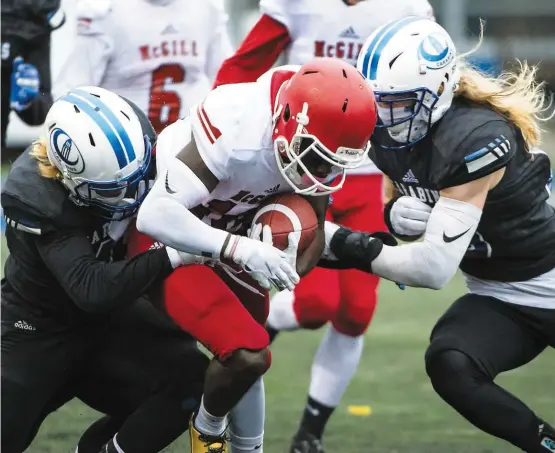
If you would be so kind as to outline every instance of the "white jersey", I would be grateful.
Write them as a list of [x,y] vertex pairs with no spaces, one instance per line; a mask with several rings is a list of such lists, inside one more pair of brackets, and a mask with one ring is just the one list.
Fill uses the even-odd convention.
[[162,178],[173,157],[188,144],[193,134],[199,154],[209,169],[220,181],[204,204],[190,210],[214,227],[233,232],[239,228],[245,213],[257,207],[267,198],[279,193],[293,191],[279,170],[274,151],[272,136],[272,103],[280,85],[294,74],[289,66],[267,72],[257,82],[225,85],[214,90],[199,104],[191,108],[189,116],[169,126],[160,134],[156,148],[157,174]]
[[201,100],[210,90],[212,82],[221,63],[232,52],[226,28],[227,17],[223,7],[223,0],[90,0],[79,0],[77,35],[70,55],[54,85],[54,95],[60,95],[69,89],[82,85],[96,85],[115,92],[134,102],[142,110],[146,112],[157,131],[186,115],[190,107]]
[[[316,57],[332,57],[339,58],[355,66],[358,55],[365,41],[377,28],[390,21],[412,15],[433,18],[433,9],[427,0],[364,0],[353,6],[348,6],[341,0],[261,0],[260,6],[261,13],[268,15],[288,28],[291,41],[286,53],[287,64],[304,64]],[[349,170],[348,174],[380,173],[376,166],[368,159],[366,164],[354,170]]]

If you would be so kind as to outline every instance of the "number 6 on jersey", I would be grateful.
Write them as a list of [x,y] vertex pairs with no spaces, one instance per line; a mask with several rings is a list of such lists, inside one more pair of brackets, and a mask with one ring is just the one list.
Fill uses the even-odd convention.
[[177,92],[172,90],[166,90],[165,86],[184,82],[185,78],[185,69],[181,64],[175,63],[168,63],[160,66],[152,72],[152,76],[148,114],[150,121],[158,134],[164,127],[175,122],[179,119],[181,104],[181,99]]

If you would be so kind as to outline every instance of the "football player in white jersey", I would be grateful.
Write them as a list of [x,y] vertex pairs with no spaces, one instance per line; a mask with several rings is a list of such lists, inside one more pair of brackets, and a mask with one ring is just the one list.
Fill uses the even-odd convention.
[[[357,271],[316,268],[300,281],[294,292],[284,291],[272,296],[267,327],[272,339],[278,331],[302,328],[316,329],[329,322],[329,327],[314,359],[307,403],[299,429],[293,440],[291,451],[304,444],[309,444],[311,451],[321,451],[321,440],[326,424],[354,375],[362,354],[364,334],[372,318],[377,300],[378,277]],[[217,75],[216,85],[252,81],[272,66],[283,53],[288,64],[301,64],[315,57],[336,57],[354,65],[365,40],[375,29],[387,22],[410,15],[433,17],[433,11],[427,0],[363,0],[261,0],[260,5],[261,17],[232,57],[224,62]],[[344,187],[339,193],[333,195],[333,201],[327,213],[328,219],[357,230],[366,231],[388,230],[383,220],[382,175],[369,159],[366,164],[350,171]]]
[[95,85],[108,89],[134,102],[146,113],[158,133],[166,126],[186,115],[190,107],[201,100],[209,92],[216,72],[222,62],[232,51],[226,27],[227,19],[222,0],[209,0],[200,2],[193,0],[79,0],[77,16],[77,35],[71,52],[53,88],[56,97],[77,86],[84,85]]
[[[227,413],[247,402],[251,396],[259,401],[256,418],[249,421],[250,432],[240,431],[231,412],[229,429],[234,452],[261,451],[264,415],[263,388],[260,378],[270,365],[269,337],[264,327],[268,310],[268,290],[272,286],[291,289],[317,262],[323,247],[323,226],[329,195],[342,187],[346,169],[356,167],[364,162],[376,120],[375,101],[372,91],[354,67],[339,60],[323,58],[299,67],[281,67],[266,74],[256,82],[223,86],[214,90],[199,104],[191,109],[190,116],[166,128],[159,136],[157,147],[157,180],[138,213],[137,228],[165,245],[218,260],[226,260],[238,268],[234,271],[223,267],[189,266],[188,272],[175,273],[165,281],[165,309],[176,323],[195,337],[213,352],[215,357],[208,370],[203,401],[190,429],[192,452],[227,451],[225,435]],[[267,197],[283,192],[294,192],[306,196],[315,210],[321,226],[312,244],[297,258],[295,243],[298,238],[291,237],[289,250],[281,251],[269,244],[245,237],[249,217]]]

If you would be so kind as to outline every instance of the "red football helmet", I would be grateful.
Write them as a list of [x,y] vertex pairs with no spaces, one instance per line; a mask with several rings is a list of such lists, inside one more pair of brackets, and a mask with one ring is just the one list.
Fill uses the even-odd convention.
[[[374,130],[377,116],[375,100],[373,92],[356,68],[338,59],[326,58],[318,58],[304,65],[287,81],[282,84],[275,99],[273,111],[273,136],[276,159],[281,172],[297,193],[308,195],[323,195],[331,193],[341,188],[345,178],[345,170],[358,167],[363,163],[370,147],[369,139]],[[338,183],[330,185],[338,175],[343,176]]]

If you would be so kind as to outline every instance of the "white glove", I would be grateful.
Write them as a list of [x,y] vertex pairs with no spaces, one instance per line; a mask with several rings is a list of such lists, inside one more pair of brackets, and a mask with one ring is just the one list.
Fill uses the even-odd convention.
[[[261,242],[251,238],[233,235],[223,253],[224,258],[229,258],[238,264],[256,280],[264,289],[269,290],[274,286],[280,290],[286,289],[293,290],[295,285],[299,282],[299,277],[294,267],[289,264],[287,254],[271,245],[271,230],[266,230],[263,234],[263,241]],[[251,231],[252,235],[257,231]],[[252,230],[257,230],[256,226]]]
[[432,208],[418,199],[408,196],[402,196],[394,202],[389,214],[389,219],[395,233],[406,236],[420,236],[425,232],[427,224]]
[[[287,261],[293,269],[296,269],[296,263],[301,232],[292,232],[288,234],[288,246],[283,252],[287,257]],[[248,230],[248,237],[255,240],[264,242],[273,246],[273,238],[271,228],[269,225],[261,226],[263,225],[259,223],[254,225],[254,228]],[[262,238],[260,237],[262,232]]]
[[178,267],[183,266],[194,264],[209,264],[214,261],[209,258],[202,256],[180,251],[166,246],[166,250],[171,263],[174,269]]

